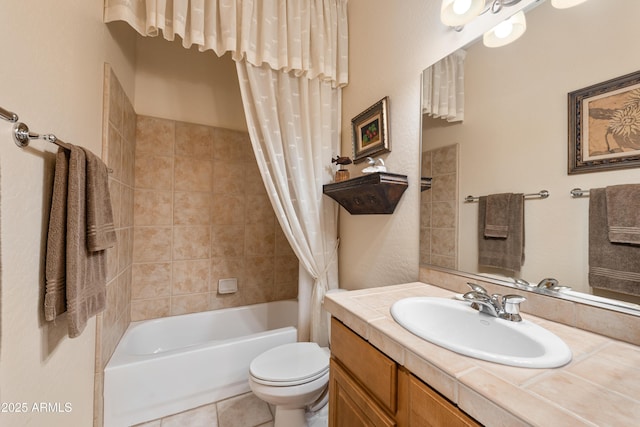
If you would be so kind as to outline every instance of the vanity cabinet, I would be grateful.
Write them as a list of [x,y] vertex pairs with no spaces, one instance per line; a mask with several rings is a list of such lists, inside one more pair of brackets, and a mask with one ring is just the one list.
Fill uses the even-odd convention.
[[331,350],[329,396],[329,427],[394,427],[468,427],[480,425],[431,388],[334,318],[331,319]]

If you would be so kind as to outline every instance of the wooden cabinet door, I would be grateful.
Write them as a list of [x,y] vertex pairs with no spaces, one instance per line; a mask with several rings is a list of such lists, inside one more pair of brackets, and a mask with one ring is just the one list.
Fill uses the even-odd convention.
[[346,371],[333,358],[330,363],[330,378],[329,427],[392,427],[396,426],[395,421],[380,408],[372,399]]
[[406,371],[402,370],[398,376],[407,376],[401,380],[406,380],[408,385],[405,389],[409,391],[405,402],[407,413],[408,425],[412,427],[477,427],[482,426],[453,404],[417,378]]

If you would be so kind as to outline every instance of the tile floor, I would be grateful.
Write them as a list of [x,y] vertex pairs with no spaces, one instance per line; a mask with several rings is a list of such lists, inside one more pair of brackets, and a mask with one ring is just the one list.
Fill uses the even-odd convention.
[[269,405],[259,399],[252,393],[248,393],[180,413],[163,418],[136,425],[135,427],[273,427],[273,415]]

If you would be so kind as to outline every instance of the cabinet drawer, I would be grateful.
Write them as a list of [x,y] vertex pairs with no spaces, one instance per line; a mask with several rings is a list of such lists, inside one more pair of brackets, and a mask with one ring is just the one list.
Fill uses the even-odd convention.
[[331,352],[333,357],[340,361],[357,380],[388,410],[393,414],[397,408],[397,366],[395,362],[376,349],[363,339],[334,318],[331,318]]

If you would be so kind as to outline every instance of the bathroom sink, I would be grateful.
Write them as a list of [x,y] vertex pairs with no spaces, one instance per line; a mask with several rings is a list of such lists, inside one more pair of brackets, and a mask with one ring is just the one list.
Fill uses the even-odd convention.
[[551,332],[527,320],[516,322],[494,317],[471,308],[468,302],[444,298],[426,297],[412,297],[399,300],[391,306],[391,314],[395,321],[412,333],[423,339],[458,353],[475,358],[506,365],[530,368],[555,368],[567,364],[572,358],[571,350],[560,338]]

